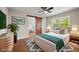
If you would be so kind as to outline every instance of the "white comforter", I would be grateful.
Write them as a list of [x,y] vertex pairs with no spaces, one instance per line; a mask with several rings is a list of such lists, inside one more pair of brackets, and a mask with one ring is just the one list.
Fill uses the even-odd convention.
[[64,40],[69,37],[69,34],[58,34],[51,32],[47,33],[45,33],[45,34],[57,37],[62,39],[63,40]]

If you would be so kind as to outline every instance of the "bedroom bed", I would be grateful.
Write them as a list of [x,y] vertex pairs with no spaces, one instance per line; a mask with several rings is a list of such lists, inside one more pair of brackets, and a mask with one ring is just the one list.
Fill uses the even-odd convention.
[[[56,52],[57,51],[56,44],[42,37],[38,35],[36,35],[31,38],[33,38],[33,42],[35,42],[43,51],[48,52]],[[45,33],[43,34],[55,37],[60,38],[63,40],[64,44],[64,46],[68,43],[69,39],[69,34],[58,34],[50,32],[49,33]],[[53,39],[53,38],[52,37],[52,39]],[[54,38],[54,40],[55,40],[55,39]]]

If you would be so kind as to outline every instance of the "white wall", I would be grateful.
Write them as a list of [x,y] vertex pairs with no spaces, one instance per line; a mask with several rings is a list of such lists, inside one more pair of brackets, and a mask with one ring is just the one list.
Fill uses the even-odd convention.
[[35,32],[36,30],[36,24],[35,17],[28,17],[28,32],[31,30]]
[[18,35],[18,39],[25,38],[28,34],[28,30],[27,26],[28,28],[27,23],[27,18],[26,13],[21,12],[14,10],[9,10],[9,19],[10,21],[8,22],[12,23],[12,16],[24,17],[25,19],[25,25],[17,25],[19,26]]
[[0,7],[0,10],[3,11],[4,14],[8,15],[8,9],[5,7]]
[[42,18],[42,33],[45,33],[46,31],[46,18],[44,18],[46,17]]

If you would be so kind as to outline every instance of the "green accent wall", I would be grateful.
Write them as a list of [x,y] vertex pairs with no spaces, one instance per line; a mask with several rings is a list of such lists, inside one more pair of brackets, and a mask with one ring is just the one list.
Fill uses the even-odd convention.
[[0,29],[6,28],[6,16],[0,9]]

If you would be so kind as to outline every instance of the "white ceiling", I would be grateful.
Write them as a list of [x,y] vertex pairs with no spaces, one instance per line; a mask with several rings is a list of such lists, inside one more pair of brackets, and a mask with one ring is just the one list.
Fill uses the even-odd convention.
[[37,16],[42,17],[46,17],[58,14],[71,10],[77,8],[75,7],[54,7],[54,9],[50,10],[53,12],[51,13],[43,14],[43,12],[38,12],[43,10],[39,7],[9,7],[9,10],[16,10],[21,12],[25,12],[27,15]]

